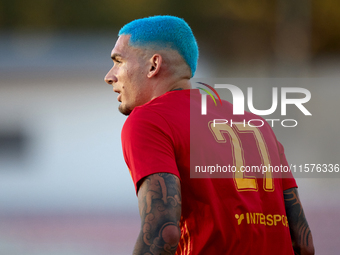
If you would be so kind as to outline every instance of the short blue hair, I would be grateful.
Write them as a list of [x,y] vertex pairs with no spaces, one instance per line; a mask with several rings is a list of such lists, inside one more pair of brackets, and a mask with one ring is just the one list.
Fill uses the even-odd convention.
[[189,25],[182,19],[174,16],[164,15],[166,16],[156,16],[139,19],[137,19],[127,24],[121,28],[118,34],[119,36],[124,35],[131,35],[129,45],[136,47],[149,47],[147,46],[158,47],[161,49],[170,48],[177,51],[184,59],[190,68],[191,70],[192,78],[194,75],[196,70],[198,58],[198,48],[196,40]]

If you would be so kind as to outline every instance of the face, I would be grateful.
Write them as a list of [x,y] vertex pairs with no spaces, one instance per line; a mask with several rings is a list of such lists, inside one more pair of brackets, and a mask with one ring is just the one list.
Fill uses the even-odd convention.
[[121,103],[119,107],[119,111],[128,116],[134,108],[150,101],[150,89],[147,88],[147,74],[148,68],[147,61],[142,56],[142,50],[128,45],[130,37],[130,35],[121,35],[118,39],[111,53],[111,57],[113,61],[113,66],[105,77],[105,81],[109,84],[113,86],[113,91],[119,93],[117,100]]

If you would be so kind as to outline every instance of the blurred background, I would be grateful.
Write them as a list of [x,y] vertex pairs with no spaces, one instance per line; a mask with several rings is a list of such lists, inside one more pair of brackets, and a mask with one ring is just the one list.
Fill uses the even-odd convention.
[[[0,0],[0,255],[39,255],[46,254],[85,255],[131,254],[140,226],[137,202],[132,182],[121,152],[120,132],[126,117],[117,112],[118,102],[111,86],[104,83],[103,78],[112,65],[110,54],[116,40],[118,29],[133,19],[160,14],[176,15],[185,19],[192,28],[200,48],[200,57],[195,78],[223,78],[223,82],[239,86],[246,95],[246,87],[254,87],[254,108],[267,109],[271,106],[271,87],[302,87],[311,91],[312,99],[305,105],[313,116],[305,116],[297,109],[288,107],[286,119],[296,119],[299,123],[297,127],[291,128],[273,127],[279,141],[284,145],[288,161],[293,164],[320,163],[339,164],[340,138],[338,134],[340,100],[340,2],[329,0],[275,0],[244,1],[228,0],[197,1],[161,0],[90,1],[42,0]],[[339,254],[340,214],[340,178],[309,178],[297,178],[300,194],[313,235],[317,254]]]

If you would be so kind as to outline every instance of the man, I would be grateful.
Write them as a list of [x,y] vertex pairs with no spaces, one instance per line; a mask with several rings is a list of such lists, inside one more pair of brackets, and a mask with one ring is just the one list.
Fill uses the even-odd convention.
[[[195,73],[198,56],[198,46],[190,28],[184,20],[170,16],[155,16],[130,22],[120,30],[119,37],[111,54],[114,64],[104,80],[113,86],[113,90],[118,93],[119,111],[128,116],[122,131],[123,154],[135,185],[142,225],[134,250],[134,254],[283,254],[314,254],[312,238],[298,195],[295,181],[290,175],[285,179],[278,175],[264,174],[254,177],[240,172],[241,165],[259,165],[263,163],[275,165],[288,165],[284,156],[282,145],[278,143],[269,125],[253,129],[248,126],[222,124],[216,127],[211,124],[210,119],[233,118],[237,122],[260,117],[247,113],[239,117],[232,116],[232,105],[225,101],[223,108],[214,108],[212,100],[208,100],[208,115],[201,116],[201,96],[197,90],[191,90],[190,79]],[[231,165],[238,170],[225,178],[209,178],[204,174],[198,178],[190,178],[192,167],[217,164]]]

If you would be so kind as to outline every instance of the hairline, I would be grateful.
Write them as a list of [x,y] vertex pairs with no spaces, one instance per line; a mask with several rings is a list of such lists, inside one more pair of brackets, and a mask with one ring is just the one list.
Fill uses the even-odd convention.
[[[186,63],[191,73],[192,71],[190,67],[178,50],[173,48],[169,46],[164,47],[156,43],[151,42],[144,45],[133,45],[133,43],[131,40],[131,34],[124,33],[119,36],[129,36],[128,45],[130,47],[138,51],[138,53],[139,57],[144,58],[150,57],[155,54],[159,54],[162,55],[162,53],[168,53],[170,54],[175,52],[182,60],[185,65]],[[150,56],[148,53],[151,51],[151,52]],[[142,53],[146,52],[146,54],[145,55]]]
[[145,50],[162,51],[162,50],[167,51],[175,51],[181,56],[182,56],[178,50],[171,47],[170,45],[162,46],[158,43],[148,42],[142,45],[136,44],[134,46],[134,42],[131,41],[132,34],[130,34],[125,33],[120,35],[121,36],[129,36],[128,45],[128,46],[136,49]]

